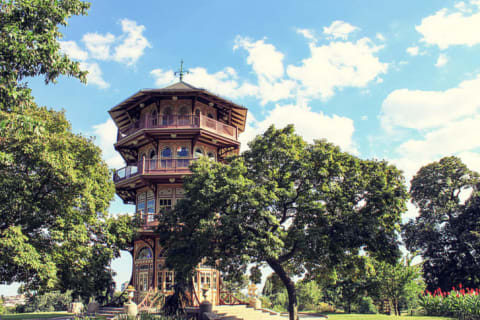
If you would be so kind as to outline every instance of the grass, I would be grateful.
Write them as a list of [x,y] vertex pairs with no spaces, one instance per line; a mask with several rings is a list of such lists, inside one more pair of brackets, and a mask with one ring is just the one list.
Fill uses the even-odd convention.
[[72,315],[71,313],[63,312],[39,312],[37,313],[30,313],[14,314],[2,315],[0,316],[2,320],[8,320],[27,319],[36,319],[49,318],[53,318],[64,317]]

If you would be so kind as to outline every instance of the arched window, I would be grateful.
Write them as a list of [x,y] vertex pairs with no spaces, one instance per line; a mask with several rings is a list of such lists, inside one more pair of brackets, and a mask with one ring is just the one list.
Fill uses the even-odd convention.
[[208,118],[213,119],[214,119],[214,118],[213,114],[209,112],[207,115]]
[[162,158],[170,158],[172,156],[172,152],[170,147],[166,146],[168,147],[164,147],[161,154]]
[[197,108],[195,111],[194,122],[196,126],[199,126],[200,124],[200,117],[201,113],[200,109]]
[[148,169],[152,169],[156,168],[156,153],[154,149],[151,149],[149,153],[148,165]]
[[189,154],[188,149],[186,146],[178,146],[177,149],[177,157],[188,157]]
[[207,155],[210,160],[215,161],[215,155],[214,153],[210,151]]
[[173,160],[171,159],[172,155],[172,151],[170,147],[167,146],[162,149],[161,156],[162,160],[161,158],[160,164],[162,169],[171,168],[173,164]]
[[179,110],[178,121],[179,119],[179,125],[184,125],[182,126],[188,125],[190,124],[189,113],[189,108],[186,106],[181,106]]
[[166,107],[163,109],[162,120],[162,125],[165,126],[172,125],[173,123],[172,108],[170,107]]
[[152,110],[151,115],[151,120],[150,118],[151,125],[152,127],[156,127],[158,124],[158,117],[157,112],[154,108],[154,110]]
[[151,249],[147,247],[144,247],[138,252],[136,260],[140,260],[151,259],[153,258],[152,250]]
[[198,159],[199,158],[203,156],[204,156],[203,150],[202,149],[197,147],[195,150],[194,154],[194,158]]

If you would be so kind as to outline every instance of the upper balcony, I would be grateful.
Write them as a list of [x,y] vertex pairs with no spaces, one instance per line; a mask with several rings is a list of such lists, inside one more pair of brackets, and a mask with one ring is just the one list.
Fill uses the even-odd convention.
[[144,159],[143,161],[138,162],[136,166],[127,166],[123,168],[116,170],[113,175],[113,181],[117,183],[130,178],[138,176],[149,176],[170,175],[190,173],[189,167],[190,163],[197,159],[191,158],[182,158],[178,159],[174,159],[148,160]]
[[130,124],[127,128],[121,131],[119,129],[117,136],[117,144],[128,137],[142,130],[149,129],[161,130],[163,129],[167,130],[174,129],[203,129],[209,132],[234,140],[238,140],[238,129],[225,123],[216,120],[203,115],[195,115],[190,114],[186,115],[160,115],[156,117],[149,116],[144,116],[134,123]]

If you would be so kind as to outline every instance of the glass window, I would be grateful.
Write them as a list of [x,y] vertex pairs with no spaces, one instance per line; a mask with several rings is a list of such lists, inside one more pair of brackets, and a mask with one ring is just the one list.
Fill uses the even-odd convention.
[[159,199],[159,212],[164,212],[168,211],[172,209],[172,199]]
[[152,251],[151,249],[147,247],[144,247],[138,252],[137,256],[137,260],[150,259],[154,258],[153,257]]
[[151,113],[151,123],[152,127],[158,126],[157,125],[158,121],[157,112],[158,111],[154,110]]
[[196,148],[195,151],[195,158],[199,158],[204,155],[203,152],[204,151],[200,148]]
[[162,123],[164,126],[173,124],[172,110],[171,107],[167,107],[163,109],[162,122]]
[[137,200],[137,213],[145,213],[145,204],[146,194],[147,193],[143,192],[139,194],[138,193]]
[[184,106],[182,106],[179,111],[179,115],[186,116],[184,115],[188,115],[189,111],[188,113],[188,107]]
[[208,113],[207,116],[209,118],[214,119],[214,117],[212,113]]
[[178,147],[177,148],[177,156],[180,157],[187,157],[189,152],[188,153],[188,148],[184,146],[180,146]]
[[161,156],[164,158],[168,158],[172,156],[172,152],[170,148],[171,147],[165,147],[162,151]]
[[212,152],[208,152],[208,155],[207,155],[209,159],[215,161],[215,154]]
[[174,282],[174,272],[172,271],[165,271],[165,290],[167,291],[171,291],[173,290]]

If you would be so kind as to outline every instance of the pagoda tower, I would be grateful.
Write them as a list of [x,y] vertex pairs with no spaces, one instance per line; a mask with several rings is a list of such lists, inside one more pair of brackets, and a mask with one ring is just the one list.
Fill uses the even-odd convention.
[[[175,281],[175,272],[164,267],[165,258],[155,230],[158,225],[157,217],[168,214],[178,200],[184,197],[183,178],[190,174],[189,165],[201,157],[207,157],[213,161],[224,161],[226,156],[239,153],[240,143],[238,139],[240,133],[244,131],[247,113],[247,109],[212,93],[204,89],[194,87],[182,81],[182,73],[179,82],[161,89],[146,89],[138,92],[112,108],[109,112],[118,129],[117,140],[114,146],[126,162],[126,167],[116,170],[113,177],[117,195],[127,204],[135,204],[136,213],[141,221],[141,226],[137,236],[132,245],[133,269],[131,283],[137,291],[137,303],[150,291],[155,290],[168,294],[172,294]],[[220,273],[211,266],[199,265],[195,272],[192,294],[196,305],[203,298],[202,289],[208,289],[207,298],[213,305],[220,304]]]

